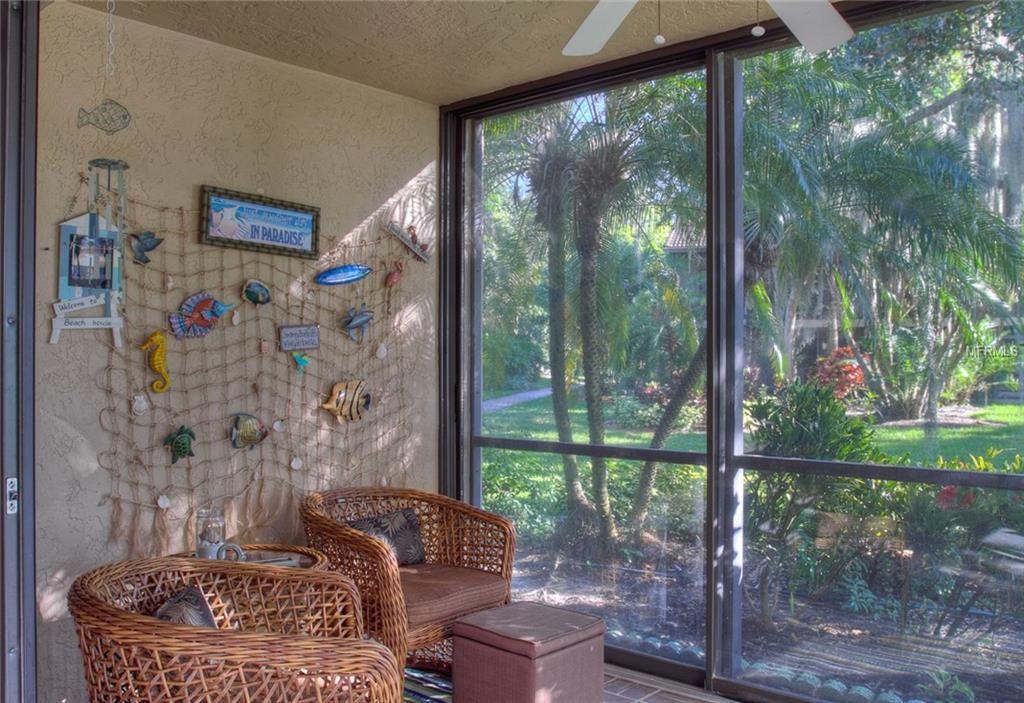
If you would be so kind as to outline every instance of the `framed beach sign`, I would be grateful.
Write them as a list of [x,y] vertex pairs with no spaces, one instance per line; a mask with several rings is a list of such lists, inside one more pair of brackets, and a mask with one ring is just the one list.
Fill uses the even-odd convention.
[[201,191],[201,223],[200,242],[204,244],[245,249],[308,258],[317,258],[320,208],[204,185]]

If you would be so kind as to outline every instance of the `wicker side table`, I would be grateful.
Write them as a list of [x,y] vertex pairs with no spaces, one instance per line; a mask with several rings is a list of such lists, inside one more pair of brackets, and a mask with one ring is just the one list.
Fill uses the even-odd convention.
[[[321,552],[309,547],[284,544],[242,544],[241,547],[248,557],[244,563],[273,566],[282,566],[307,569],[315,571],[326,571],[328,567],[328,558]],[[278,557],[283,560],[288,559],[299,563],[276,563],[266,560]],[[196,553],[190,551],[173,555],[179,557],[194,558]]]

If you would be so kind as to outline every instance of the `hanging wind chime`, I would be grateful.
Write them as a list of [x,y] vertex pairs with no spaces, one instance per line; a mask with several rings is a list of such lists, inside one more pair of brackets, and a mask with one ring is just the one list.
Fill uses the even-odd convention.
[[[50,343],[58,343],[62,331],[80,329],[111,329],[115,346],[122,346],[123,321],[119,310],[122,299],[123,240],[126,221],[127,197],[125,173],[129,167],[123,159],[97,158],[88,162],[86,178],[87,190],[87,213],[60,223],[60,274],[58,300],[53,306],[54,312]],[[124,128],[131,119],[127,111],[114,101],[106,100],[92,112],[79,109],[79,126],[91,124],[110,134]],[[113,0],[107,0],[107,49],[104,84],[114,71]],[[68,313],[89,309],[103,305],[103,315],[95,317],[67,317]]]

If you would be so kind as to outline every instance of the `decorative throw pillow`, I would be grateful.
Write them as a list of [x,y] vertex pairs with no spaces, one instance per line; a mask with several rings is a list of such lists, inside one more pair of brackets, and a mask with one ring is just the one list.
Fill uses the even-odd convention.
[[202,627],[217,628],[213,613],[200,588],[195,585],[191,585],[174,594],[156,611],[155,617],[168,622]]
[[387,514],[365,518],[348,523],[351,527],[384,541],[391,549],[400,565],[408,565],[422,563],[425,557],[417,518],[414,509],[407,508]]

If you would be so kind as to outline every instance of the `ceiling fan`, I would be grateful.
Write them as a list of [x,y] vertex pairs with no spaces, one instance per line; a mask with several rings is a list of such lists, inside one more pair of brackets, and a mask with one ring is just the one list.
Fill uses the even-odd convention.
[[[855,32],[828,0],[767,0],[767,2],[809,53],[815,54],[835,47],[852,38]],[[586,56],[598,53],[640,0],[599,0],[595,6],[562,50],[564,56]],[[659,33],[655,43],[663,43],[664,39]],[[764,33],[759,23],[755,29],[761,28],[760,34],[754,31],[756,37]]]

